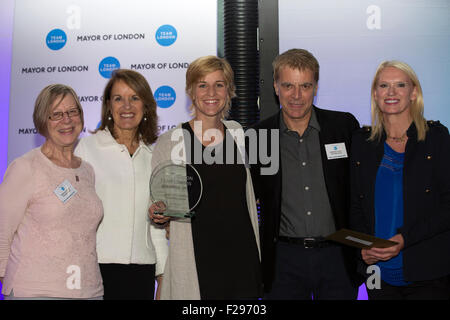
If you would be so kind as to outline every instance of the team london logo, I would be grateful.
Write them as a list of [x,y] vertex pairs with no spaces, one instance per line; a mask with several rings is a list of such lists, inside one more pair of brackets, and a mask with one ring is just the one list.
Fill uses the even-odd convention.
[[174,90],[174,89],[169,86],[161,86],[155,91],[154,96],[158,106],[161,108],[168,108],[172,106],[175,103],[176,99],[176,94]]
[[175,28],[173,26],[169,25],[161,25],[156,32],[155,37],[157,42],[162,46],[169,46],[173,44],[176,41],[177,37],[177,32]]
[[50,50],[59,50],[63,48],[66,45],[67,41],[67,36],[65,32],[63,30],[59,29],[52,29],[47,35],[46,40],[46,44]]
[[103,59],[102,59],[99,65],[99,72],[101,76],[108,79],[111,78],[112,72],[115,70],[120,68],[120,62],[114,57],[107,57]]

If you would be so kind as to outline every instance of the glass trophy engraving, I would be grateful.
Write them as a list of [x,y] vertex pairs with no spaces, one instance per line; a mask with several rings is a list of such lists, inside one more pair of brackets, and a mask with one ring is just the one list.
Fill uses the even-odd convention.
[[157,213],[166,216],[180,218],[191,218],[195,215],[194,209],[200,201],[202,195],[203,189],[202,181],[198,172],[192,165],[184,163],[178,164],[169,161],[160,164],[153,170],[150,180],[150,198],[152,202],[157,204],[158,207],[164,209]]

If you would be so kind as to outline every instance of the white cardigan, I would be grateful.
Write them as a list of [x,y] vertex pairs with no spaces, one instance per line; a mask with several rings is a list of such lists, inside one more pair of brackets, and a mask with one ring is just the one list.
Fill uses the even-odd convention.
[[118,144],[107,129],[81,139],[75,150],[75,154],[92,165],[95,172],[95,183],[96,191],[103,203],[104,211],[104,217],[97,232],[97,251],[99,263],[138,264],[156,264],[156,275],[162,274],[168,253],[168,242],[165,236],[165,230],[151,223],[148,218],[148,210],[150,202],[149,193],[149,182],[151,174],[152,147],[146,145],[141,141],[140,145],[131,158],[125,145]]
[[[188,219],[172,219],[170,223],[170,243],[169,256],[165,268],[161,291],[161,300],[200,300],[200,293],[194,251],[191,226]],[[158,164],[168,161],[180,160],[185,161],[186,154],[183,135],[180,124],[175,128],[159,136],[153,152],[152,167],[155,168]],[[254,233],[259,255],[261,259],[259,236],[257,207],[249,168],[246,167],[246,196],[248,211]],[[226,128],[230,129],[244,137],[244,133],[240,124],[235,121],[223,121]],[[234,139],[237,145],[244,164],[245,156],[245,150],[244,139]],[[174,160],[174,155],[180,157]],[[180,137],[175,139],[176,141],[172,140],[173,137]],[[230,237],[234,236],[230,230]]]

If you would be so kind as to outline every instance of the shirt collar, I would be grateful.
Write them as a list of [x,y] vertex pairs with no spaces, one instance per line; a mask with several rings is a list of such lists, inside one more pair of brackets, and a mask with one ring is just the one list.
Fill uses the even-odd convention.
[[[313,128],[320,132],[320,126],[313,106],[312,110],[311,111],[311,115],[310,120],[308,126],[309,127]],[[285,133],[290,131],[286,124],[285,124],[283,112],[280,109],[280,115],[281,113],[280,120],[280,130]]]
[[[118,146],[119,145],[112,135],[108,128],[103,129],[105,130],[101,130],[97,132],[98,138],[98,143],[103,147],[107,147],[116,145]],[[146,145],[141,138],[140,143],[140,147],[148,152],[151,152],[153,148],[153,145]]]

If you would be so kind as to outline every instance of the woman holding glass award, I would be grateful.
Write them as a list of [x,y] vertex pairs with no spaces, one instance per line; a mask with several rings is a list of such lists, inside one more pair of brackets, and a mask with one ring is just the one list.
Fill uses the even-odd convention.
[[92,165],[96,176],[95,182],[96,192],[102,200],[104,208],[104,217],[97,234],[97,250],[105,291],[104,300],[128,299],[151,300],[154,296],[155,274],[159,284],[167,254],[167,242],[164,229],[149,222],[147,215],[149,204],[149,181],[151,173],[152,144],[157,138],[157,123],[156,104],[149,84],[141,74],[132,70],[121,69],[114,71],[104,90],[102,106],[102,116],[100,126],[93,135],[81,139],[75,153]]
[[[161,294],[161,299],[257,299],[261,294],[259,236],[256,204],[250,174],[244,163],[244,144],[242,127],[236,122],[223,120],[235,95],[232,69],[227,61],[214,56],[205,56],[197,59],[189,65],[186,75],[186,91],[192,101],[191,109],[193,117],[189,122],[183,123],[159,137],[155,147],[152,162],[152,177],[150,185],[151,198],[155,202],[150,208],[150,216],[156,223],[169,220],[154,213],[158,211],[170,216],[170,237],[169,254],[165,268]],[[184,217],[174,213],[178,210],[187,211]],[[156,202],[165,197],[166,202]],[[180,167],[184,173],[177,171]]]

